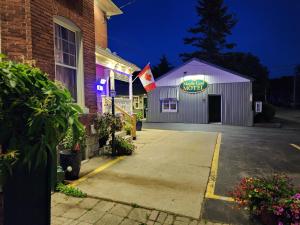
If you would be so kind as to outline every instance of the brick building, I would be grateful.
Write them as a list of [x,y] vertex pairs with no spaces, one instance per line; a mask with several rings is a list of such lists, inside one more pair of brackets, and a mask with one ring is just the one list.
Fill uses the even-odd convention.
[[[107,18],[123,13],[111,0],[1,0],[0,5],[1,28],[0,45],[0,52],[8,56],[10,59],[35,65],[47,73],[51,79],[60,81],[69,89],[73,97],[83,110],[82,120],[86,126],[89,133],[90,131],[90,121],[97,111],[101,111],[101,106],[102,96],[109,94],[108,80],[112,77],[129,82],[131,79],[131,74],[139,68],[113,53],[108,49],[107,32]],[[97,92],[97,84],[101,79],[105,80],[106,90],[102,90],[105,92]],[[86,155],[88,157],[93,149],[89,149]],[[97,142],[89,140],[90,144]]]

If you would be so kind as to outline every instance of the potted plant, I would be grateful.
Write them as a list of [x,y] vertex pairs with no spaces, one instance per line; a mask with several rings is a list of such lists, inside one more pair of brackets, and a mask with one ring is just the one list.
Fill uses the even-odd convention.
[[76,140],[74,137],[73,130],[69,128],[64,138],[61,142],[58,147],[60,150],[59,155],[60,153],[60,164],[63,169],[65,172],[65,178],[68,180],[73,180],[78,179],[81,166],[82,152],[86,145],[85,143],[86,141],[85,131],[83,130],[80,131],[80,135],[79,135]]
[[142,124],[143,114],[140,110],[136,115],[137,115],[136,130],[139,131],[143,130],[142,129]]
[[132,144],[132,142],[128,140],[121,137],[116,137],[115,142],[115,146],[117,153],[117,155],[121,156],[124,155],[132,155],[133,151],[134,153],[135,148],[136,148],[134,144]]
[[97,132],[99,139],[99,147],[103,147],[107,142],[109,138],[109,137],[112,132],[121,131],[123,127],[123,123],[120,117],[118,116],[113,116],[113,115],[109,113],[105,113],[102,115],[98,115],[96,119],[94,121],[94,126]]
[[[9,170],[3,186],[3,199],[4,225],[15,224],[13,225],[29,224],[50,225],[51,189],[57,179],[55,177],[57,168],[56,164],[57,150],[56,148],[58,144],[64,137],[68,127],[72,127],[73,131],[76,137],[83,126],[79,121],[78,117],[81,110],[79,106],[75,104],[70,93],[66,88],[59,86],[54,82],[48,79],[48,75],[37,69],[24,64],[8,61],[4,59],[0,60],[0,142],[1,154],[7,154],[16,151],[17,155],[16,160]],[[1,173],[3,172],[3,168],[1,164]],[[5,164],[8,165],[6,160]]]
[[272,177],[262,178],[257,177],[243,178],[241,182],[236,186],[234,190],[231,194],[237,204],[238,208],[242,208],[248,210],[254,216],[258,218],[263,224],[268,225],[277,225],[296,224],[300,222],[300,194],[298,195],[299,191],[296,190],[288,177],[284,175],[273,175]]
[[102,115],[98,115],[94,121],[94,126],[97,132],[99,142],[99,146],[100,148],[107,144],[107,140],[108,142],[110,132],[111,116],[109,113],[105,113]]
[[130,123],[126,122],[124,128],[124,129],[126,133],[126,135],[131,135],[132,129],[132,125]]

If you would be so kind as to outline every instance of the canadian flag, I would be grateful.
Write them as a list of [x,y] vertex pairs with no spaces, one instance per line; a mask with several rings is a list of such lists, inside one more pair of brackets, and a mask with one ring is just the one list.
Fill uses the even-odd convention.
[[150,65],[148,64],[138,75],[139,78],[146,91],[149,92],[155,89],[156,87],[155,81],[153,75],[151,71]]

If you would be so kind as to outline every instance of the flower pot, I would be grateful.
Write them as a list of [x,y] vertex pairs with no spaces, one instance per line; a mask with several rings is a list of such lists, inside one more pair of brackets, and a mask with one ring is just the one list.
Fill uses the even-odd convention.
[[105,145],[106,145],[108,138],[109,137],[104,136],[106,137],[103,137],[99,138],[99,146],[100,148],[104,146]]
[[260,214],[260,219],[262,223],[262,224],[267,225],[278,225],[278,219],[274,214],[267,212],[262,212],[261,216]]
[[79,175],[81,164],[82,155],[80,151],[76,151],[65,150],[61,151],[60,152],[60,164],[63,169],[65,172],[65,179],[68,180],[74,180],[79,178]]
[[50,165],[44,166],[37,168],[32,167],[29,171],[28,166],[24,166],[20,163],[18,163],[13,170],[12,175],[7,177],[4,187],[3,194],[4,220],[4,225],[23,225],[27,224],[46,225],[50,225],[50,214],[51,182],[51,170]]
[[136,129],[137,131],[141,131],[142,129],[142,121],[137,121],[136,124]]

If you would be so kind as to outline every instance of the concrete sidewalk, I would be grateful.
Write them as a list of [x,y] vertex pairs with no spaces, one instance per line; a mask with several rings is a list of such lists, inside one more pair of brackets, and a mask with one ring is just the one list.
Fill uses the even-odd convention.
[[221,225],[220,223],[216,224],[210,222],[197,220],[190,218],[159,211],[140,207],[133,205],[124,204],[92,198],[79,198],[69,197],[59,193],[52,194],[52,218],[51,225]]
[[128,157],[109,168],[79,184],[78,187],[89,195],[94,197],[128,203],[133,203],[145,207],[173,213],[199,219],[203,200],[208,180],[213,153],[216,141],[217,133],[201,132],[193,132],[150,130],[145,130],[138,133],[138,140],[135,142],[138,148],[134,155]]

